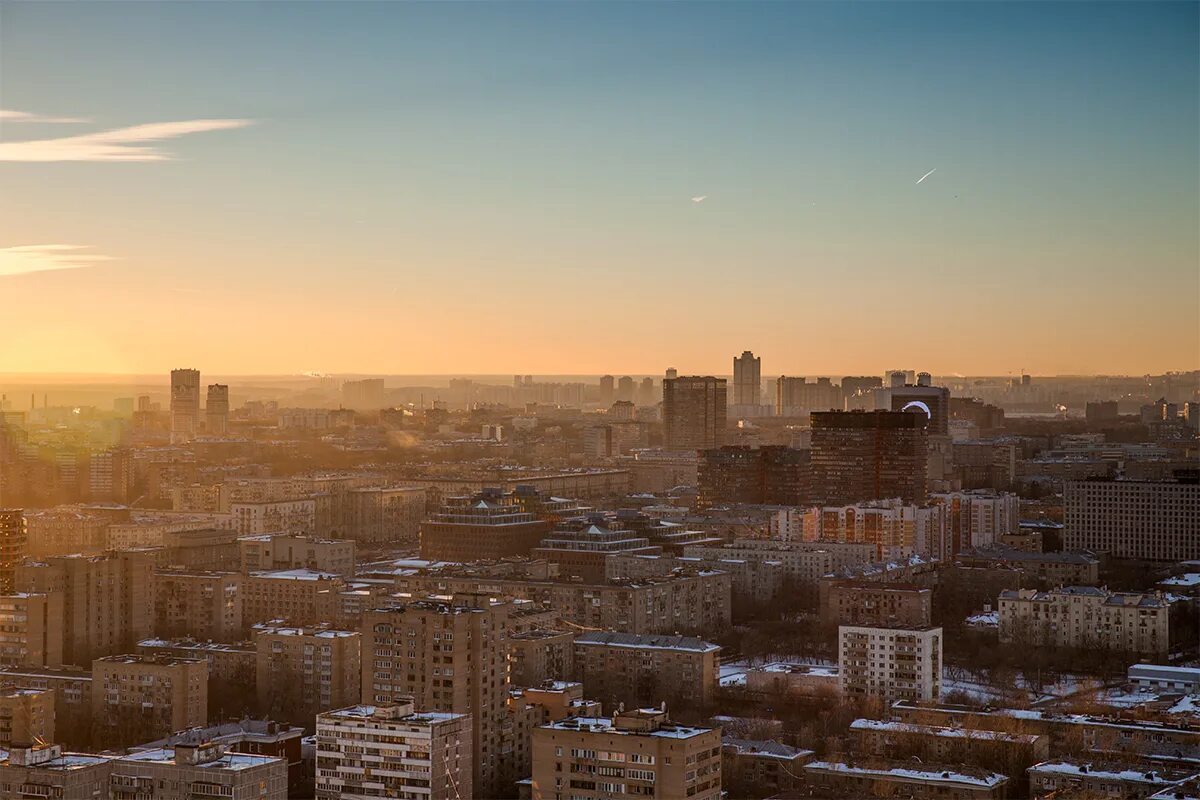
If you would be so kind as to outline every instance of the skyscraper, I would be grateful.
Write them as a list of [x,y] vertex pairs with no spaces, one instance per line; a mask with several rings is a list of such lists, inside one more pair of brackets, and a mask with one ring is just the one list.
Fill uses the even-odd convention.
[[227,433],[229,406],[229,393],[227,385],[219,384],[208,385],[206,401],[206,431],[209,436],[223,436]]
[[14,572],[17,564],[25,557],[27,549],[27,529],[23,509],[0,509],[0,594],[6,595],[14,593]]
[[812,444],[811,453],[812,491],[816,500],[825,505],[849,505],[867,500],[900,498],[907,503],[925,503],[927,470],[926,416],[905,411],[843,412],[831,411],[812,413]]
[[617,389],[616,400],[626,402],[632,402],[634,398],[634,382],[632,377],[628,376],[622,376],[617,383]]
[[733,405],[741,407],[759,406],[761,402],[761,357],[755,357],[751,351],[747,350],[733,360],[734,390]]
[[171,371],[171,395],[170,400],[171,422],[171,438],[173,442],[185,442],[194,439],[198,422],[200,407],[200,371],[193,369],[176,369]]
[[710,449],[723,446],[725,435],[727,392],[725,380],[709,376],[705,377],[690,376],[663,380],[663,413],[666,449],[680,451]]
[[613,402],[615,395],[615,378],[611,375],[606,375],[601,377],[600,382],[599,398],[601,405],[608,407]]

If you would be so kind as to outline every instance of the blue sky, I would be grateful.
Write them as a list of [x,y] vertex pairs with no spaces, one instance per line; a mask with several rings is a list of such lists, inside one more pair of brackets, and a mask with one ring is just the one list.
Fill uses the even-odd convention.
[[[732,354],[752,347],[782,372],[877,372],[898,362],[944,372],[1137,372],[1200,367],[1198,4],[1116,3],[16,3],[0,1],[0,108],[89,122],[0,124],[0,142],[47,139],[150,123],[220,119],[253,121],[245,127],[193,132],[157,142],[163,162],[0,162],[0,247],[69,244],[109,259],[0,277],[0,291],[15,297],[18,348],[0,355],[0,369],[154,371],[185,362],[221,371],[582,372],[722,369]],[[906,324],[925,336],[895,337]]]

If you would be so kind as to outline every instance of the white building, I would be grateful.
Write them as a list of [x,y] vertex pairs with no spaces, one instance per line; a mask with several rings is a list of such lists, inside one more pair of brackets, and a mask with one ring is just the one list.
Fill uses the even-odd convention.
[[941,693],[942,651],[942,629],[938,627],[910,627],[890,628],[842,625],[839,629],[839,686],[844,697],[865,696],[880,697],[888,701],[903,700],[937,700]]
[[369,798],[387,797],[436,800],[455,800],[473,797],[471,759],[471,726],[469,715],[453,713],[415,713],[412,703],[392,706],[360,705],[319,714],[316,719],[317,751],[315,795],[318,800],[365,800]]

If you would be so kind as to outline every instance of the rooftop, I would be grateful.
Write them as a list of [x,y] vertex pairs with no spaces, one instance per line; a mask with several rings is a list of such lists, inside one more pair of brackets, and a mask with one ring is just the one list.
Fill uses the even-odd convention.
[[586,632],[576,637],[576,644],[644,649],[657,649],[686,651],[700,653],[716,652],[721,649],[719,645],[707,642],[695,637],[672,635],[637,634],[618,632]]

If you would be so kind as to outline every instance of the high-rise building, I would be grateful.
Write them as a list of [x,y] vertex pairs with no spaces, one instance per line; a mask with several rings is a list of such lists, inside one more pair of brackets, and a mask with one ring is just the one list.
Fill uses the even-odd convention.
[[92,664],[92,715],[98,745],[102,747],[125,746],[139,742],[150,741],[187,728],[204,725],[207,719],[208,685],[208,666],[206,661],[198,660],[136,655],[118,655],[97,659]]
[[739,407],[758,407],[761,403],[761,357],[755,357],[751,351],[747,350],[733,360],[733,405]]
[[150,636],[153,623],[151,574],[154,567],[154,554],[144,549],[93,556],[74,555],[51,557],[40,561],[20,563],[16,570],[16,587],[19,592],[57,594],[62,597],[61,627],[63,639],[62,663],[85,666],[96,658],[123,652],[132,652],[137,642]]
[[611,405],[615,398],[615,378],[611,375],[605,375],[601,377],[599,385],[599,401],[602,406],[606,406]]
[[473,792],[471,760],[472,746],[470,716],[465,714],[441,712],[417,712],[412,702],[390,706],[358,705],[320,714],[316,719],[317,753],[315,796],[318,800],[369,800],[382,797],[409,798],[424,800],[465,800],[479,795]]
[[10,686],[0,688],[0,749],[7,750],[15,746],[28,745],[40,742],[50,743],[55,741],[55,692],[49,689],[40,690],[19,688]]
[[754,449],[743,446],[727,446],[702,452],[698,471],[699,505],[710,506],[720,503],[743,503],[799,506],[806,503],[809,495],[810,452],[779,445],[772,445]]
[[206,742],[199,744],[178,743],[167,747],[139,750],[112,760],[110,797],[114,800],[132,798],[154,797],[162,800],[225,799],[285,800],[288,795],[288,762],[282,758],[228,751],[223,744]]
[[815,382],[809,383],[806,378],[781,376],[776,382],[775,414],[779,416],[801,416],[812,411],[841,410],[844,406],[844,400],[841,389],[835,385],[826,377],[817,378]]
[[571,717],[533,729],[532,752],[532,800],[555,800],[563,798],[618,800],[629,798],[689,798],[693,800],[716,800],[721,797],[721,730],[688,726],[670,722],[664,709],[617,710],[611,717]]
[[221,384],[210,384],[207,389],[205,412],[206,416],[206,433],[211,436],[225,436],[228,428],[229,404],[229,386]]
[[366,379],[345,381],[342,386],[342,401],[344,406],[349,409],[365,411],[379,411],[384,405],[384,378],[367,378]]
[[0,596],[0,647],[0,666],[29,668],[62,667],[63,661],[62,594],[23,593]]
[[265,623],[255,626],[256,680],[260,710],[274,718],[284,714],[296,714],[305,719],[325,711],[357,704],[361,695],[361,635],[358,631],[337,630],[325,625],[307,628]]
[[153,594],[154,632],[156,636],[169,638],[187,636],[200,640],[233,641],[239,640],[243,632],[243,615],[242,574],[235,572],[191,570],[180,569],[162,569],[155,572],[152,580]]
[[654,380],[650,377],[644,377],[640,383],[636,400],[636,404],[640,406],[651,406],[656,402]]
[[847,412],[812,413],[812,445],[811,452],[812,490],[816,498],[828,505],[846,505],[867,500],[899,498],[908,503],[923,503],[926,495],[927,448],[924,416],[901,411]]
[[839,628],[839,685],[844,698],[879,697],[889,702],[899,700],[926,701],[939,699],[941,691],[942,657],[942,629],[938,627],[919,626],[905,627],[879,627],[842,624]]
[[187,442],[194,438],[197,430],[200,410],[200,371],[193,369],[176,369],[171,371],[171,390],[170,403],[171,425],[171,438],[173,442]]
[[[880,410],[905,411],[919,413],[927,419],[927,430],[930,435],[949,436],[950,400],[950,392],[948,388],[932,386],[926,382],[915,385],[892,386],[875,390],[876,396],[875,408]],[[928,378],[928,373],[922,373],[923,377]]]
[[503,734],[510,683],[506,629],[514,604],[496,601],[484,594],[457,594],[450,598],[441,597],[410,601],[397,606],[368,612],[363,618],[362,698],[365,705],[389,705],[411,702],[421,709],[471,715],[472,783],[477,797],[502,797],[511,787],[502,786],[505,769]]
[[617,383],[616,402],[633,402],[635,385],[632,377],[628,376],[622,376]]
[[662,702],[709,706],[716,701],[721,647],[696,637],[668,635],[641,635],[616,632],[585,632],[575,638],[573,679],[582,683],[585,695],[611,709],[623,703],[630,707],[654,706]]
[[1088,550],[1102,552],[1116,558],[1170,561],[1200,559],[1200,473],[1196,470],[1177,470],[1173,481],[1145,481],[1101,479],[1066,481],[1064,491],[1064,549],[1069,550]]
[[702,450],[720,447],[724,444],[726,421],[726,380],[717,378],[692,376],[663,380],[663,417],[666,449],[674,451]]
[[665,379],[674,379],[678,377],[678,373],[677,369],[673,367],[668,367],[665,371],[664,375]]
[[28,544],[26,523],[23,509],[0,509],[0,594],[11,594],[14,590],[14,577],[16,567],[26,555]]

